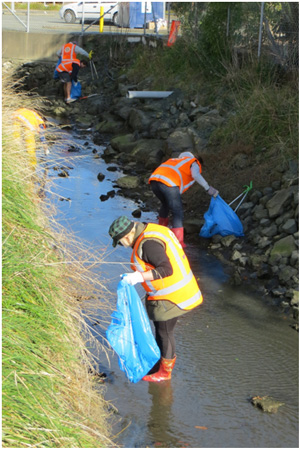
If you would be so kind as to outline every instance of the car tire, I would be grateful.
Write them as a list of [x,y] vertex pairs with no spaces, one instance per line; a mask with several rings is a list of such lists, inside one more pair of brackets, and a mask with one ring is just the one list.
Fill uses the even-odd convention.
[[66,23],[75,23],[76,19],[76,17],[73,11],[69,9],[67,9],[64,14],[64,19]]
[[113,19],[112,21],[114,26],[118,27],[120,26],[118,22],[118,12],[116,12],[115,14],[114,12]]

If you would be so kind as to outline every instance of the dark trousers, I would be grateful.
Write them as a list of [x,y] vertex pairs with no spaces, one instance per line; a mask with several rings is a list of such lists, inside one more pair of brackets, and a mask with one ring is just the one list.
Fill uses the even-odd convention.
[[162,218],[167,218],[170,210],[173,220],[172,228],[179,228],[183,227],[183,216],[184,216],[181,196],[180,191],[178,187],[170,187],[160,182],[156,181],[151,181],[150,185],[153,192],[160,201],[161,205],[159,212],[159,216]]
[[175,355],[175,345],[174,330],[178,317],[176,317],[166,321],[153,321],[155,328],[155,335],[156,341],[161,352],[161,356],[166,359],[173,359]]

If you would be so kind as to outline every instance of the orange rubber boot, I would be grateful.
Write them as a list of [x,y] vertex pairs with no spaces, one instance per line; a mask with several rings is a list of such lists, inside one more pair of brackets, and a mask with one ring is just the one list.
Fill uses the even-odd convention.
[[176,360],[176,356],[172,359],[167,359],[161,358],[160,363],[159,370],[155,373],[151,375],[147,375],[142,378],[142,380],[152,382],[159,382],[171,379],[171,374],[175,364]]
[[172,228],[173,233],[175,234],[182,247],[185,248],[186,246],[184,242],[184,228],[182,227],[180,228]]
[[158,216],[159,220],[158,224],[161,225],[165,226],[167,227],[169,223],[169,219],[168,217],[166,218],[159,217]]

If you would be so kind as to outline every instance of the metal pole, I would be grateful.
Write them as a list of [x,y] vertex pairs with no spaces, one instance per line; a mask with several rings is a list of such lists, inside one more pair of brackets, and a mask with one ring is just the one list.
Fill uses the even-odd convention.
[[147,12],[146,1],[145,3],[144,18],[144,36],[146,33],[146,26],[147,16]]
[[81,33],[83,37],[84,31],[84,9],[85,3],[83,0],[82,5],[82,19],[81,23],[82,27],[81,28]]
[[170,30],[170,2],[168,2],[167,5],[168,16],[167,29],[168,33]]
[[263,20],[264,10],[264,2],[261,2],[261,6],[260,23],[259,34],[258,51],[258,59],[260,59],[261,51],[262,33]]
[[154,2],[151,2],[151,7],[154,20],[155,28],[155,34],[158,35],[157,24],[157,22],[153,5]]
[[228,7],[227,16],[227,27],[226,34],[227,38],[229,36],[229,32],[230,18],[230,7]]
[[27,11],[27,28],[26,32],[29,33],[29,25],[30,19],[29,21],[30,17],[30,3],[28,0]]
[[27,25],[17,16],[15,12],[6,5],[7,4],[3,2],[3,6],[5,6],[13,15],[24,27],[28,33],[27,29],[28,31],[29,29],[29,22],[28,11],[27,14],[27,23],[28,21]]

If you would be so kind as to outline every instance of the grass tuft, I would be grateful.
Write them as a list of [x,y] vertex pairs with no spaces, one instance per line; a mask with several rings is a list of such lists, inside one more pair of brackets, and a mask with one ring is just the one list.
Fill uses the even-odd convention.
[[[3,295],[2,308],[3,333],[2,348],[3,434],[2,447],[116,447],[110,438],[109,414],[107,404],[97,390],[88,369],[94,366],[95,360],[87,347],[88,342],[97,346],[100,357],[105,357],[105,348],[100,346],[94,338],[88,324],[88,319],[92,322],[96,310],[107,308],[105,286],[100,283],[93,272],[95,256],[101,261],[101,255],[90,255],[88,248],[56,224],[50,214],[52,206],[38,196],[42,170],[39,165],[34,171],[29,164],[25,148],[13,136],[12,112],[18,107],[25,105],[37,110],[37,102],[14,92],[11,86],[5,82],[3,86],[3,109],[2,140],[3,148],[2,171],[2,199],[3,215],[2,219],[3,253],[2,277]],[[84,311],[76,297],[84,291],[87,296],[97,297],[97,301],[84,301]]]

